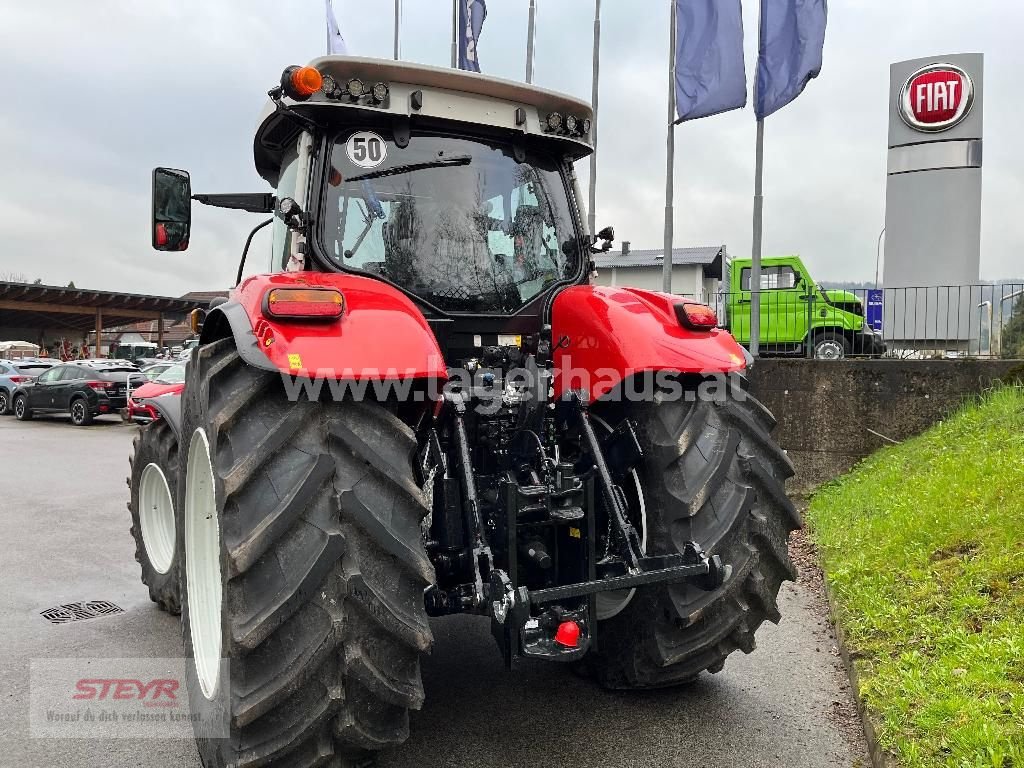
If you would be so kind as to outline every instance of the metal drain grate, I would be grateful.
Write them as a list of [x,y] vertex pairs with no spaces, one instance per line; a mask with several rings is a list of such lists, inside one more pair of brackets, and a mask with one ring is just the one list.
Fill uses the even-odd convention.
[[111,602],[103,600],[96,600],[62,605],[42,611],[41,615],[50,622],[56,624],[61,624],[124,613],[124,609]]

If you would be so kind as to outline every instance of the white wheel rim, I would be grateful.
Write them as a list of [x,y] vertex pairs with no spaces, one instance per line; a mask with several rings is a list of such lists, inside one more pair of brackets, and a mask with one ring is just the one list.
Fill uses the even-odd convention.
[[203,695],[210,700],[217,694],[222,643],[221,618],[222,594],[218,516],[213,473],[208,440],[204,430],[198,428],[192,436],[187,463],[184,526],[186,569],[186,582],[191,640],[196,671]]
[[818,344],[816,358],[821,359],[829,360],[836,359],[841,359],[843,356],[843,347],[837,342],[833,341],[829,341]]
[[[596,596],[596,618],[600,621],[612,618],[620,613],[631,601],[635,593],[635,589],[600,592]],[[630,476],[634,483],[639,503],[639,510],[641,521],[641,543],[645,550],[647,542],[646,507],[642,484],[636,470],[630,470]],[[591,419],[605,428],[608,432],[612,431],[610,425],[598,416],[591,414]]]
[[23,398],[18,398],[15,403],[15,412],[18,417],[23,417],[25,410],[25,403]]
[[150,463],[144,469],[140,480],[139,501],[140,526],[147,557],[155,570],[162,575],[168,573],[172,564],[175,546],[175,528],[173,504],[168,483],[162,470],[156,463]]

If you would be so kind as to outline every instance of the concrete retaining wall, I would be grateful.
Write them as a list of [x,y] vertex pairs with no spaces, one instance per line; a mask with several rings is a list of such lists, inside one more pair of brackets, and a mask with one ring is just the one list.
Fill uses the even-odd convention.
[[787,451],[798,472],[789,485],[790,492],[805,493],[848,470],[858,461],[888,443],[885,439],[870,433],[870,429],[898,442],[917,434],[943,418],[967,398],[993,386],[998,380],[1024,380],[1024,365],[1021,361],[973,360],[900,361],[896,360],[851,360],[830,362],[799,359],[795,360],[759,360],[751,372],[751,392],[771,410],[779,422],[774,436]]

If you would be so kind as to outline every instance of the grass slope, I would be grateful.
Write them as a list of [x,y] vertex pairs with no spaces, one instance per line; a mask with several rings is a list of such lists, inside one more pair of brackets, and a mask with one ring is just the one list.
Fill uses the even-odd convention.
[[813,499],[807,516],[860,678],[862,695],[875,722],[881,743],[903,766],[986,766],[992,768],[1024,768],[1024,388],[1006,388],[996,391],[914,439],[879,451],[844,477],[822,488]]

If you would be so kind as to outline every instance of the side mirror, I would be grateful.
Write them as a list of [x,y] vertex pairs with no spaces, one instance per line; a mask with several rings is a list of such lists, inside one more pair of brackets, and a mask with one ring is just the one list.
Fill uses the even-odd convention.
[[615,238],[615,233],[614,228],[609,226],[604,228],[598,232],[595,241],[599,240],[603,241],[601,246],[598,248],[591,248],[592,252],[599,253],[609,251]]
[[189,174],[184,171],[165,168],[157,168],[153,170],[152,191],[152,218],[151,227],[153,248],[160,251],[182,251],[188,248],[189,243],[191,219],[191,190]]

